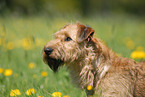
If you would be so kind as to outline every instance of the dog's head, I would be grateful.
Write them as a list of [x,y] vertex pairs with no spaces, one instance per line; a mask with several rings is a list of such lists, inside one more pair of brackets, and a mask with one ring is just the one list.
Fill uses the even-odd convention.
[[69,24],[65,26],[57,32],[55,34],[55,38],[56,39],[52,40],[45,45],[43,51],[43,59],[46,64],[48,64],[51,69],[55,72],[58,70],[58,67],[65,63],[67,63],[66,64],[74,61],[84,57],[84,54],[87,54],[86,49],[84,49],[91,40],[93,36],[94,32],[94,30],[90,27],[83,25],[79,23],[75,23],[77,24]]

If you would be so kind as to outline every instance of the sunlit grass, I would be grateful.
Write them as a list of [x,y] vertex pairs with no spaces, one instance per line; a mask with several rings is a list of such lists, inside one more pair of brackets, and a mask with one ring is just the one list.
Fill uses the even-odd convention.
[[[145,44],[145,22],[140,19],[136,18],[124,17],[105,17],[81,18],[53,18],[38,16],[40,17],[0,17],[0,97],[9,97],[11,93],[11,95],[20,95],[20,97],[27,97],[27,94],[32,94],[31,97],[51,97],[53,93],[57,92],[61,93],[61,97],[85,97],[85,92],[75,87],[72,83],[70,79],[68,71],[64,67],[60,69],[59,73],[54,74],[42,60],[42,50],[45,44],[50,40],[54,38],[53,33],[60,29],[60,28],[73,20],[72,22],[80,21],[81,23],[88,24],[95,29],[95,36],[100,38],[105,41],[106,44],[111,48],[119,55],[126,57],[131,57],[130,55],[135,51],[140,51],[144,52]],[[31,92],[25,92],[32,88],[34,90]],[[145,59],[142,55],[141,60]],[[136,53],[133,58],[138,55]],[[138,62],[141,59],[137,59]],[[14,93],[11,92],[14,91]],[[35,94],[34,92],[35,89]]]

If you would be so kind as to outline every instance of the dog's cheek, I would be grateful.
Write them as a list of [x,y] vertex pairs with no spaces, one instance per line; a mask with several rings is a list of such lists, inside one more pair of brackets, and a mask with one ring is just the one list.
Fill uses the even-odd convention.
[[59,54],[61,59],[66,62],[67,61],[71,58],[72,52],[74,51],[73,48],[74,48],[72,42],[65,42],[61,44],[60,45],[58,49]]
[[73,61],[79,57],[78,53],[81,51],[79,47],[79,45],[72,41],[70,42],[66,42],[59,44],[59,47],[58,45],[56,49],[58,50],[56,51],[55,52],[57,59],[60,59],[65,62],[72,61]]
[[54,55],[56,58],[57,59],[59,59],[63,61],[64,59],[64,53],[63,48],[59,47],[58,47],[55,52]]
[[58,43],[54,50],[53,54],[51,55],[55,57],[55,59],[58,59],[64,61],[65,51],[66,48],[65,47],[63,43]]
[[80,55],[79,55],[81,51],[78,44],[74,43],[73,43],[69,45],[67,51],[65,52],[67,56],[67,58],[71,61],[77,60]]

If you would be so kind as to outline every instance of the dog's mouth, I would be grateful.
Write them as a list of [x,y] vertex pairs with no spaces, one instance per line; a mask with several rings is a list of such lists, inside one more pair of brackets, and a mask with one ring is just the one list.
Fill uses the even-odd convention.
[[55,72],[57,72],[59,67],[64,63],[63,61],[58,59],[52,58],[51,57],[46,55],[47,54],[44,54],[43,59],[46,64],[48,64],[49,67]]
[[63,64],[63,61],[56,59],[48,57],[47,56],[47,61],[50,68],[55,72],[57,72],[58,68]]

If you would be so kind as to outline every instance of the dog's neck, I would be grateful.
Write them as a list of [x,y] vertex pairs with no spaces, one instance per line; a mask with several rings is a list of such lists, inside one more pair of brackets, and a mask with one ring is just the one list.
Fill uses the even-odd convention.
[[[82,60],[81,58],[81,62],[79,59],[74,62],[70,63],[68,67],[68,68],[70,72],[70,76],[71,74],[74,83],[78,84],[79,87],[85,89],[86,89],[88,85],[92,85],[94,88],[98,87],[93,85],[98,85],[95,83],[98,83],[100,79],[101,79],[105,76],[109,69],[112,63],[111,57],[114,57],[115,56],[114,52],[112,56],[112,50],[111,50],[103,44],[94,44],[92,45],[96,45],[98,46],[94,48],[98,51],[93,50],[93,48],[92,47],[88,47],[87,52],[88,52],[87,56],[85,56]],[[92,40],[95,41],[94,43],[103,43],[101,42],[96,42],[97,41],[101,41],[99,40]],[[100,48],[101,47],[103,48]]]

